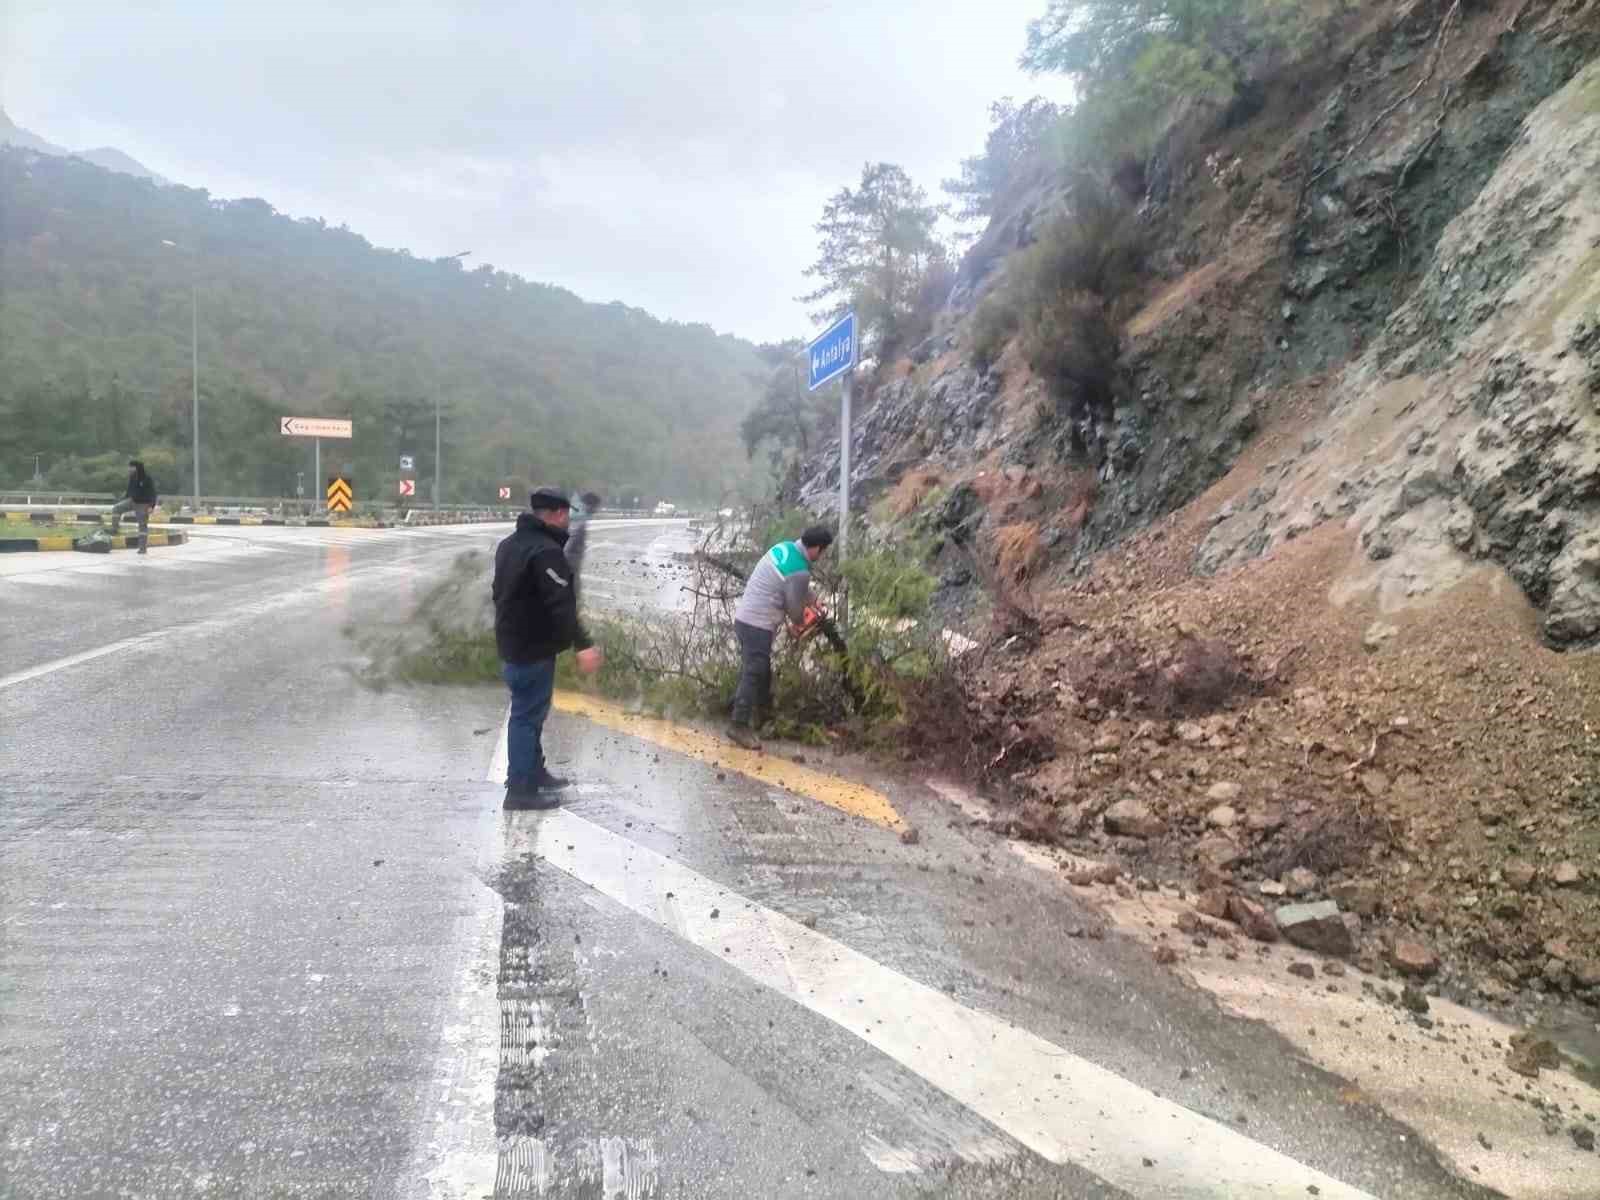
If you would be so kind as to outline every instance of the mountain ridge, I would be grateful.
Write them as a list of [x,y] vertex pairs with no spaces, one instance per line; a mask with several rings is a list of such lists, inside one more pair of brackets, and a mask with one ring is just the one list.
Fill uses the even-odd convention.
[[56,157],[75,157],[107,170],[143,179],[164,186],[171,182],[124,152],[114,147],[104,146],[79,151],[60,146],[15,123],[4,110],[0,108],[0,145],[9,145]]

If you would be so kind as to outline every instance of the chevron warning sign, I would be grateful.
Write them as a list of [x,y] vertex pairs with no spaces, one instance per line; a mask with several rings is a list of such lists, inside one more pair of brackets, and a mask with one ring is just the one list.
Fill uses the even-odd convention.
[[353,505],[353,487],[350,481],[342,477],[333,477],[328,483],[326,493],[327,508],[333,512],[350,512]]

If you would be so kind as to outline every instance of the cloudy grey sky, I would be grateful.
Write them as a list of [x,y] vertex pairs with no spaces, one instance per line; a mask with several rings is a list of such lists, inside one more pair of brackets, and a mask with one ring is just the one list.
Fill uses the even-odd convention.
[[765,340],[807,334],[801,272],[814,255],[813,225],[828,194],[856,180],[866,160],[898,161],[931,192],[983,143],[989,102],[1003,95],[1066,94],[1061,80],[1032,80],[1015,66],[1028,20],[1042,13],[1046,0],[865,0],[803,4],[776,0],[571,0],[518,4],[476,0],[386,0],[385,4],[188,0],[143,4],[0,0],[0,101],[17,124],[73,149],[112,144],[164,176],[226,196],[261,196],[283,212],[345,223],[374,242],[430,256],[470,249],[482,261],[604,301],[618,299],[661,315]]

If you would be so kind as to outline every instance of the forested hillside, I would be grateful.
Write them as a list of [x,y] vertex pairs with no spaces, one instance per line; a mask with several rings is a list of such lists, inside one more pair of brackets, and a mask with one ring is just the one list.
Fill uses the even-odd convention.
[[567,291],[492,269],[378,249],[348,229],[278,214],[262,199],[219,201],[201,189],[162,187],[74,160],[0,147],[0,487],[31,478],[37,460],[55,487],[106,487],[122,476],[126,454],[142,452],[170,493],[189,486],[191,287],[198,293],[202,484],[207,494],[292,495],[298,471],[310,472],[310,446],[278,434],[279,415],[350,416],[357,436],[348,448],[324,445],[325,467],[352,462],[361,495],[392,492],[400,453],[415,453],[419,499],[433,476],[434,402],[443,405],[445,501],[489,501],[500,484],[552,479],[620,494],[711,500],[737,485],[750,467],[737,431],[769,371],[752,345],[704,326],[665,322],[620,304],[591,304]]

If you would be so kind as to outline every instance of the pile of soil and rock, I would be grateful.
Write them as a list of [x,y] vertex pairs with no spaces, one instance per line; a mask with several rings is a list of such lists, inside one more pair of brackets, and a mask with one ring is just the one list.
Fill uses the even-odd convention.
[[1190,578],[1182,562],[1202,537],[1206,522],[1186,512],[1103,558],[1088,578],[1037,603],[1043,627],[1067,613],[1072,621],[1028,646],[992,647],[968,703],[980,735],[975,763],[1008,801],[1008,826],[1018,836],[1063,845],[1129,872],[1188,882],[1198,890],[1198,911],[1270,940],[1280,933],[1270,914],[1284,906],[1323,903],[1305,929],[1317,948],[1492,1002],[1510,1001],[1519,989],[1600,1003],[1600,658],[1561,655],[1540,643],[1536,613],[1493,567],[1461,584],[1430,607],[1388,616],[1383,639],[1372,637],[1376,603],[1370,598],[1331,609],[1327,594],[1359,549],[1344,531],[1318,532],[1244,571],[1206,581]]

